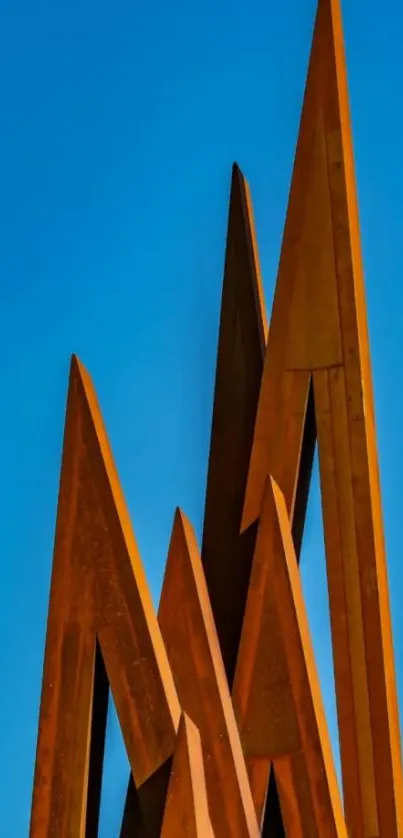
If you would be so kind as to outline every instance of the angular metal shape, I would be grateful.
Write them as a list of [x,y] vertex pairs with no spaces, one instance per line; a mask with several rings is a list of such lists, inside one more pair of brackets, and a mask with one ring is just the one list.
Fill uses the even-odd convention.
[[158,615],[158,619],[182,708],[198,727],[202,741],[210,815],[214,832],[218,835],[234,836],[258,836],[259,833],[243,755],[218,641],[200,557],[193,529],[183,514],[178,509],[175,516]]
[[233,165],[219,335],[214,400],[202,546],[202,561],[225,668],[230,686],[233,679],[254,547],[254,529],[240,536],[241,519],[267,335],[267,320],[259,264],[252,209],[248,185],[238,166]]
[[[266,474],[272,474],[285,494],[288,511],[292,514],[296,462],[293,447],[287,444],[287,427],[292,426],[292,438],[301,436],[302,419],[295,407],[297,381],[313,373],[315,410],[317,424],[332,631],[346,817],[351,838],[396,837],[403,831],[403,787],[396,687],[375,433],[374,411],[351,134],[339,0],[320,0],[310,63],[258,409],[242,525],[247,528],[259,517]],[[277,404],[276,420],[272,419],[270,405]],[[291,399],[283,395],[291,385],[294,390]]]
[[254,762],[269,757],[273,763],[286,834],[310,838],[347,838],[347,834],[332,756],[303,598],[302,590],[289,519],[283,496],[275,482],[268,479],[261,513],[232,697],[247,765],[253,773]]
[[93,388],[88,375],[78,360],[73,357],[70,378],[49,613],[30,834],[32,838],[84,836],[96,642],[97,636],[114,697],[131,766],[136,782],[140,785],[173,754],[180,708],[165,650]]
[[[375,435],[374,411],[339,0],[320,0],[314,36],[270,328],[268,334],[248,187],[237,166],[233,170],[202,550],[201,559],[190,523],[177,511],[157,621],[91,381],[77,358],[72,361],[54,556],[30,834],[31,838],[97,838],[108,694],[112,688],[132,771],[120,838],[216,834],[216,838],[259,836],[267,838],[382,838],[403,836],[403,785],[399,725]],[[302,596],[298,566],[316,434],[318,442],[346,822],[341,809]]]
[[191,720],[186,714],[182,714],[179,726],[169,785],[161,833],[161,838],[214,838],[208,807],[202,748],[198,730]]
[[[217,357],[215,388],[202,544],[202,562],[228,682],[231,689],[234,676],[256,536],[256,526],[241,534],[240,528],[247,476],[268,331],[267,318],[249,186],[238,165],[233,164]],[[302,489],[298,494],[296,523],[302,536],[313,447],[308,436],[306,467],[300,470],[309,479],[299,484]],[[281,819],[275,788],[268,802],[270,821],[278,823],[277,832],[282,835]],[[266,783],[267,772],[265,766],[254,778],[260,789],[262,804],[258,811],[262,811],[267,792]]]

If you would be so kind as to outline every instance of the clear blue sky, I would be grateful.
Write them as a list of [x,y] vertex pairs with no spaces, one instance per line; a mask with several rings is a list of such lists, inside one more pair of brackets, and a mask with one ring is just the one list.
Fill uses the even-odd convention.
[[[201,533],[231,162],[238,160],[252,187],[267,302],[271,304],[314,16],[315,0],[285,0],[275,5],[264,0],[154,1],[96,0],[3,0],[0,9],[0,254],[1,276],[0,334],[2,378],[0,520],[1,568],[0,606],[1,736],[0,779],[1,834],[13,838],[27,836],[69,357],[76,351],[93,375],[155,600],[158,596],[175,504],[181,504]],[[344,13],[377,411],[377,419],[400,697],[403,706],[403,623],[400,618],[403,571],[401,544],[402,409],[403,145],[402,7],[399,1],[344,0]],[[303,553],[303,576],[332,735],[336,736],[319,497],[314,484]],[[107,749],[107,785],[100,838],[115,837],[126,772],[117,722],[112,716]]]

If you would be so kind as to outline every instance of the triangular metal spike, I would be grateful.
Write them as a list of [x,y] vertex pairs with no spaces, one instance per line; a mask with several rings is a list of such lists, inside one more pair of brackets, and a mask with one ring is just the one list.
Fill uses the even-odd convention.
[[184,515],[177,509],[173,528],[158,614],[158,618],[182,708],[192,719],[200,731],[205,761],[206,780],[211,822],[216,835],[237,838],[257,838],[259,832],[238,731],[219,646],[197,543],[192,527]]
[[268,757],[273,763],[286,834],[298,838],[348,838],[346,830],[316,669],[291,529],[283,495],[273,481],[268,479],[261,513],[233,692],[233,702],[248,769]]
[[320,0],[319,4],[295,162],[254,435],[242,523],[243,528],[248,528],[260,515],[266,475],[272,474],[284,493],[288,511],[292,517],[303,417],[304,390],[308,376],[313,375],[322,493],[345,806],[349,834],[354,838],[381,836],[396,838],[403,829],[403,787],[394,661],[375,434],[374,412],[357,204],[340,7],[339,0]]
[[46,838],[57,833],[58,838],[81,834],[86,818],[86,799],[89,765],[92,697],[97,636],[114,697],[135,781],[140,785],[171,757],[174,749],[180,708],[160,631],[93,387],[88,374],[75,356],[71,366],[54,556],[30,834],[31,838]]
[[[233,680],[255,542],[256,526],[240,536],[240,526],[258,397],[262,373],[268,327],[249,186],[236,162],[232,170],[232,177],[217,359],[215,388],[202,546],[202,561],[228,682],[231,687]],[[257,786],[261,785],[262,801],[266,798],[266,791],[259,779],[267,775],[263,769],[255,779]],[[301,533],[303,528],[304,506],[302,501],[298,524]],[[279,817],[273,810],[269,817],[281,827]]]
[[219,336],[212,425],[202,547],[202,560],[225,667],[230,685],[233,678],[253,552],[254,532],[248,533],[240,538],[239,534],[251,446],[267,336],[267,321],[259,265],[251,202],[248,185],[238,166],[233,165]]

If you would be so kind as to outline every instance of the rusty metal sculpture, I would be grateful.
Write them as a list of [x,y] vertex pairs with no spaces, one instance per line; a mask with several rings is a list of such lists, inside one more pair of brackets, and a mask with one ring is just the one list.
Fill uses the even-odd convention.
[[[97,836],[109,684],[115,701],[132,772],[120,836],[150,838],[286,836],[296,838],[403,838],[403,787],[399,725],[378,470],[356,193],[339,0],[320,0],[317,15],[270,329],[267,325],[248,187],[236,165],[233,172],[203,539],[200,555],[192,527],[180,510],[176,512],[158,617],[155,613],[91,381],[77,358],[72,361],[65,433],[30,835],[34,838],[91,838]],[[298,563],[316,438],[318,444],[344,797],[343,809],[336,778],[300,582]]]

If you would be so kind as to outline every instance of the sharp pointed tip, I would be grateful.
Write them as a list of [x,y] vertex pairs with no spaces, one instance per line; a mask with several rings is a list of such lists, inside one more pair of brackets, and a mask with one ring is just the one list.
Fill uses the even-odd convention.
[[199,750],[201,757],[201,743],[200,732],[198,727],[187,713],[182,710],[179,723],[177,736],[182,738],[186,743],[186,748],[195,755],[195,748]]
[[186,530],[187,522],[187,518],[185,514],[182,509],[178,506],[176,509],[175,516],[175,525],[180,527],[183,532],[187,531]]
[[237,162],[234,162],[232,166],[232,173],[230,195],[230,204],[235,201],[237,203],[240,199],[243,204],[248,190],[248,183],[240,167]]
[[198,729],[197,727],[190,717],[183,709],[180,718],[178,732],[178,734],[180,729],[185,733],[187,737],[192,736],[198,735]]
[[184,514],[178,505],[175,510],[173,523],[171,535],[171,539],[178,537],[183,538],[185,535],[185,525]]
[[180,542],[188,546],[194,542],[197,543],[193,526],[190,520],[180,507],[177,507],[175,511],[174,521],[172,531],[171,539],[179,539]]
[[273,476],[270,473],[266,478],[266,491],[271,492],[269,493],[274,494],[278,489],[279,488],[277,483]]
[[70,382],[74,381],[79,382],[85,393],[87,400],[93,400],[95,394],[94,387],[91,376],[86,368],[80,359],[76,354],[72,354],[70,368]]
[[77,380],[82,378],[82,365],[78,356],[74,353],[72,353],[70,361],[70,380],[72,381],[73,379]]
[[236,181],[240,182],[244,181],[244,176],[242,171],[239,165],[236,161],[234,161],[232,167],[232,178],[233,182]]
[[70,368],[71,374],[76,374],[82,379],[88,377],[88,373],[84,365],[78,356],[74,352],[71,357],[71,361]]

